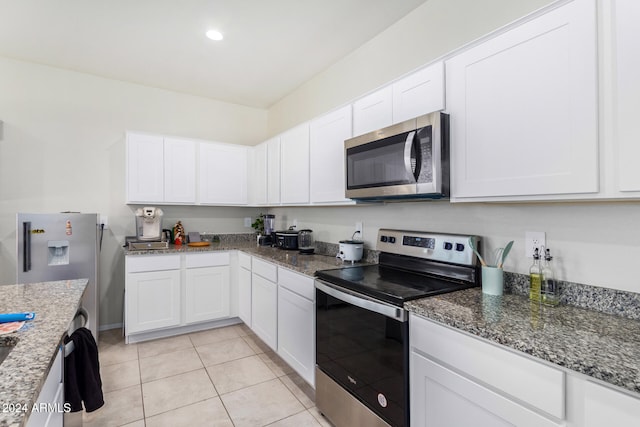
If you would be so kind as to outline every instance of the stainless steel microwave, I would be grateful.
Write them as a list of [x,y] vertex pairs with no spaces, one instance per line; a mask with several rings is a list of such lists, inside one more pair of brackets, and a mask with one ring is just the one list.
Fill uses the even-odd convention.
[[386,128],[349,139],[345,141],[346,177],[346,197],[358,200],[377,200],[431,198],[445,198],[449,196],[449,115],[441,112],[436,112],[405,121]]

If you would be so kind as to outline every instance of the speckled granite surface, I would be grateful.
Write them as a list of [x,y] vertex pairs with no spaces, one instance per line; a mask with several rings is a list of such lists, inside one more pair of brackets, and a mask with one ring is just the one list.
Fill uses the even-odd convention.
[[[587,309],[599,311],[604,313],[627,317],[633,319],[640,320],[640,293],[636,293],[564,281],[558,281],[561,304],[565,304]],[[519,295],[527,296],[529,292],[529,276],[510,272],[505,272],[504,278],[505,290],[506,292]]]
[[[239,238],[232,238],[226,239],[224,235],[220,235],[220,242],[213,243],[209,246],[203,247],[176,246],[172,245],[167,249],[157,250],[125,250],[125,255],[130,256],[153,255],[176,253],[198,253],[211,251],[240,250],[249,254],[259,257],[276,264],[310,276],[315,276],[315,271],[350,266],[351,262],[345,263],[335,257],[335,252],[331,254],[332,249],[337,252],[337,245],[329,246],[316,245],[319,253],[310,255],[300,253],[296,250],[284,250],[272,247],[258,245],[253,234],[251,239]],[[377,253],[370,251],[367,259],[357,264],[360,264],[377,261]],[[231,237],[239,235],[227,235]]]
[[26,418],[27,413],[11,411],[3,405],[11,404],[25,406],[30,409],[37,397],[56,353],[57,347],[67,330],[78,309],[80,300],[88,282],[86,279],[0,286],[0,313],[35,311],[36,315],[34,320],[26,323],[19,331],[6,335],[0,335],[0,345],[15,344],[14,348],[0,366],[0,426],[19,426]]
[[548,307],[530,302],[527,297],[508,293],[500,297],[484,295],[479,287],[418,300],[405,304],[408,310],[425,317],[558,365],[640,394],[640,321],[566,305]]

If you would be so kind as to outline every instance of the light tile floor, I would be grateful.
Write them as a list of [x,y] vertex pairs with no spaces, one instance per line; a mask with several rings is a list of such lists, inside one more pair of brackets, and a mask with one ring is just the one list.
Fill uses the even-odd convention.
[[94,413],[83,413],[84,426],[170,427],[191,426],[262,426],[279,427],[332,426],[314,406],[314,390],[265,344],[243,324],[135,344],[126,345],[119,329],[100,333],[99,352],[105,405]]

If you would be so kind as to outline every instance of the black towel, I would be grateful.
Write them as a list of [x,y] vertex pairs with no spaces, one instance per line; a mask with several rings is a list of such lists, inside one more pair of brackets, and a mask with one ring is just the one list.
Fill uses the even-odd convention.
[[71,412],[75,412],[83,410],[82,401],[87,412],[95,411],[104,405],[102,386],[98,357],[98,351],[96,343],[90,331],[85,328],[78,328],[71,336],[65,338],[65,344],[72,340],[75,347],[73,351],[65,357],[65,401],[71,405]]

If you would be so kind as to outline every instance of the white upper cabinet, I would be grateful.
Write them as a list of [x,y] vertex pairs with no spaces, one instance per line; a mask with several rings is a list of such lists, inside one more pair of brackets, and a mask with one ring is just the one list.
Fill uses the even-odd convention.
[[638,43],[640,36],[640,29],[637,24],[640,20],[640,3],[636,0],[613,0],[602,5],[604,10],[608,15],[607,28],[611,30],[605,33],[608,37],[605,49],[606,66],[605,71],[605,118],[607,125],[607,135],[612,141],[612,164],[608,165],[613,177],[613,191],[608,195],[614,197],[640,197],[640,169],[637,165],[640,154],[640,144],[637,139],[640,134],[640,121],[637,116],[640,109],[640,49]]
[[194,204],[196,201],[196,179],[195,175],[196,155],[196,144],[194,141],[164,137],[164,202],[177,203]]
[[200,143],[200,204],[244,205],[248,204],[247,179],[247,164],[248,158],[246,146],[217,143]]
[[394,83],[392,87],[393,106],[392,111],[393,119],[393,123],[398,123],[428,113],[445,109],[444,76],[444,62],[438,62],[415,72]]
[[250,149],[249,154],[250,155],[248,175],[249,195],[249,204],[254,205],[263,205],[267,204],[267,173],[268,167],[267,150],[268,148],[266,143],[262,143]]
[[574,0],[466,50],[446,61],[447,109],[451,117],[451,134],[452,200],[525,200],[593,197],[599,190],[596,31],[596,5],[594,0]]
[[280,161],[281,180],[280,184],[281,194],[281,203],[286,204],[302,204],[309,203],[309,124],[305,123],[294,128],[284,133],[280,137],[280,148],[281,152]]
[[164,201],[164,144],[162,136],[133,133],[127,133],[127,175],[126,179],[127,183],[127,196],[126,198],[128,203],[145,202],[155,202]]
[[393,123],[392,104],[392,86],[390,85],[357,100],[353,104],[353,135],[357,136],[389,126]]
[[280,156],[280,139],[278,136],[267,141],[267,174],[266,178],[267,186],[267,202],[269,205],[280,204],[281,196],[281,191],[280,187],[281,183]]
[[196,151],[195,143],[191,141],[154,135],[135,133],[127,133],[127,203],[175,203],[194,204],[196,200],[195,173]]
[[351,104],[314,120],[310,123],[310,199],[312,203],[351,202],[345,198],[345,177],[344,140],[352,137],[352,113]]

